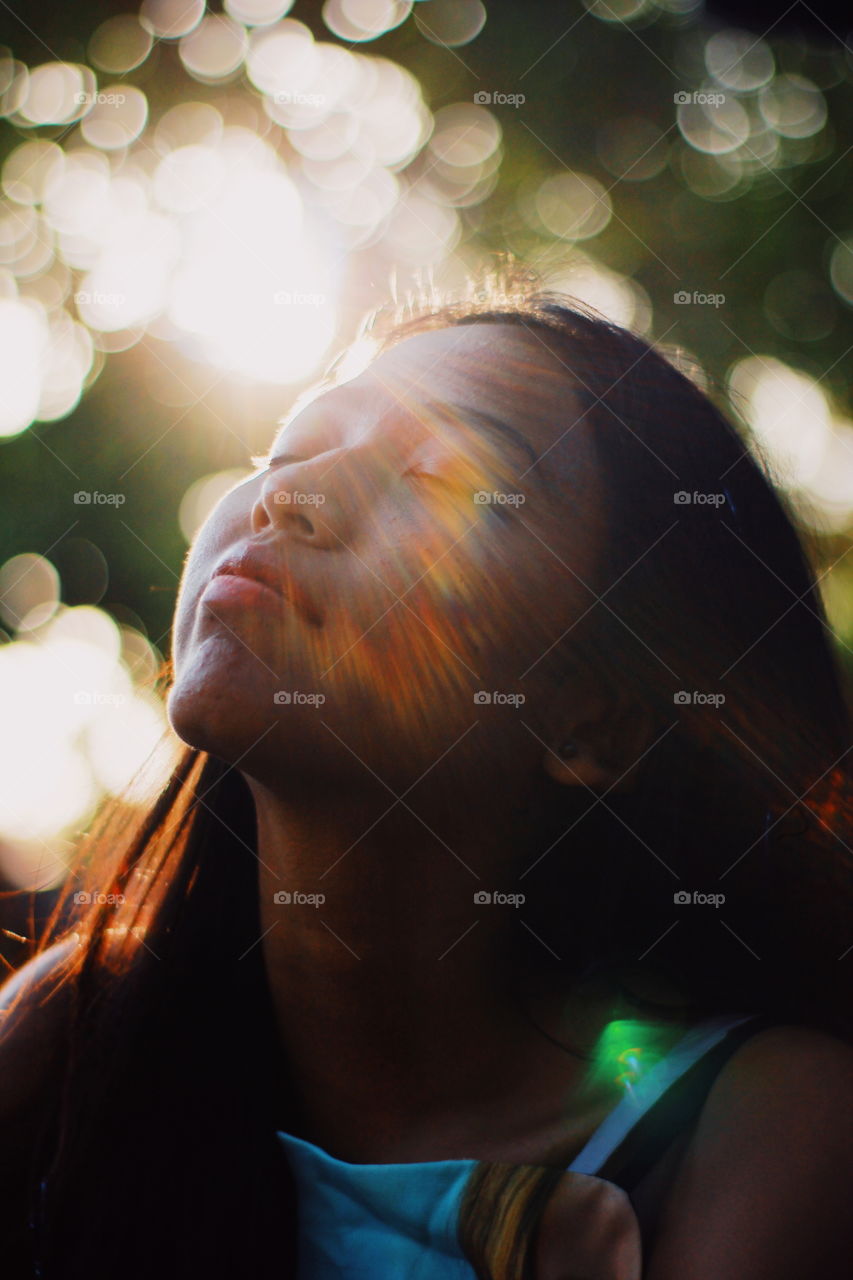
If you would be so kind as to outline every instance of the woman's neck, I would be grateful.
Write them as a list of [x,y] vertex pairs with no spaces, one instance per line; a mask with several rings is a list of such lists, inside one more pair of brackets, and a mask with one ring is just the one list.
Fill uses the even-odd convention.
[[[429,810],[429,823],[386,797],[351,805],[336,794],[335,807],[290,803],[251,782],[257,808],[261,939],[279,1037],[294,1079],[303,1136],[347,1160],[429,1159],[489,1151],[546,1152],[572,1124],[578,1133],[619,1099],[613,1080],[594,1079],[588,1062],[560,1045],[591,1048],[608,1022],[625,1011],[606,983],[567,998],[558,987],[528,1007],[539,1012],[532,1021],[513,963],[524,907],[510,896],[524,891],[511,855],[515,833],[513,812],[499,812],[494,796],[478,807],[473,796],[464,813]],[[553,960],[543,940],[543,959]]]

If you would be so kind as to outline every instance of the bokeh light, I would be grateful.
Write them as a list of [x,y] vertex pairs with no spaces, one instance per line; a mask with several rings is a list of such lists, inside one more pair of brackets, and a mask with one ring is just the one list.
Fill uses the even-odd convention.
[[833,286],[840,297],[846,302],[853,306],[853,237],[844,241],[838,241],[833,247],[830,265],[830,278]]
[[90,145],[108,150],[126,147],[140,136],[146,123],[148,111],[147,101],[143,92],[127,84],[114,84],[98,93],[91,109],[81,124],[81,134]]
[[31,553],[24,553],[9,559],[0,568],[0,619],[8,630],[24,631],[50,618],[59,606],[59,576],[54,566],[45,557]]
[[[743,105],[732,97],[725,97],[723,101],[692,101],[678,105],[677,114],[678,127],[685,140],[698,151],[716,155],[733,151],[750,137],[750,122],[748,113]],[[716,96],[710,88],[705,95],[708,99]]]
[[96,29],[89,42],[88,49],[89,57],[95,67],[112,75],[123,75],[140,65],[150,53],[153,42],[151,32],[143,27],[136,15],[118,15],[108,19]]
[[172,39],[186,35],[201,21],[205,8],[205,0],[143,0],[140,10],[140,22],[152,35],[164,39]]
[[818,87],[804,77],[793,74],[780,74],[761,91],[758,98],[760,110],[768,126],[784,137],[796,139],[810,137],[822,128],[827,118],[826,100]]
[[705,62],[708,73],[721,85],[740,92],[754,91],[764,86],[774,74],[775,62],[772,51],[765,41],[746,31],[726,30],[717,32],[709,38],[705,47]]
[[661,130],[649,119],[638,117],[619,117],[602,125],[597,134],[597,151],[599,159],[609,172],[623,181],[640,182],[649,180],[661,173],[667,163],[668,151],[667,141]]
[[654,0],[583,0],[584,5],[591,14],[602,21],[608,23],[630,22],[640,18],[654,11]]
[[248,26],[262,26],[271,24],[281,19],[292,8],[293,0],[225,0],[224,8],[229,15],[238,22]]
[[178,520],[182,534],[188,544],[192,542],[196,534],[219,501],[233,488],[253,472],[247,469],[228,469],[199,478],[190,486],[181,501],[178,514]]
[[103,794],[123,794],[128,803],[150,803],[175,761],[177,744],[167,725],[161,701],[149,686],[163,659],[143,635],[131,627],[120,627],[106,612],[90,606],[66,607],[59,602],[60,582],[54,566],[44,557],[28,553],[13,557],[0,567],[0,595],[3,623],[14,633],[0,648],[0,693],[5,711],[0,766],[5,781],[0,798],[0,871],[6,879],[29,888],[56,880],[65,869],[62,854],[65,843],[91,815]]
[[429,5],[417,4],[414,13],[415,21],[422,35],[431,42],[453,48],[468,44],[480,34],[487,20],[487,11],[481,0],[430,0]]
[[640,333],[647,333],[651,328],[653,312],[648,293],[639,283],[605,267],[583,252],[576,249],[567,263],[558,270],[544,273],[549,287],[564,292],[594,308],[609,319]]
[[53,62],[33,68],[29,74],[27,94],[18,107],[18,113],[27,124],[34,125],[65,123],[83,114],[89,92],[90,74],[85,69],[67,63]]
[[[272,382],[296,381],[315,365],[331,341],[335,328],[334,279],[317,241],[303,226],[304,210],[299,191],[268,148],[256,138],[228,129],[215,153],[223,157],[219,188],[203,209],[191,212],[185,224],[182,256],[170,286],[169,317],[187,336],[186,347],[201,353],[222,368]],[[210,272],[210,262],[217,262],[216,274]]]
[[832,331],[836,318],[836,305],[827,283],[814,273],[798,269],[781,272],[769,282],[764,295],[764,309],[771,324],[787,339],[800,342],[818,341]]
[[[469,207],[489,196],[500,160],[500,126],[490,112],[466,102],[443,108],[436,131],[417,78],[392,61],[318,40],[279,0],[235,0],[223,14],[205,14],[203,4],[148,0],[138,14],[108,18],[89,39],[89,55],[103,79],[86,66],[56,62],[30,69],[10,58],[5,62],[3,110],[32,133],[11,150],[2,169],[4,205],[0,212],[0,263],[12,272],[3,289],[0,328],[10,338],[1,357],[10,388],[0,413],[0,431],[9,436],[70,411],[108,353],[127,351],[149,333],[178,346],[188,360],[208,362],[228,376],[282,386],[311,376],[337,331],[341,256],[372,244],[414,266],[437,263],[451,253],[461,234],[455,207]],[[239,94],[217,106],[191,97],[160,110],[152,106],[146,89],[119,77],[144,63],[157,41],[173,42],[188,84],[239,84]],[[411,5],[346,2],[339,15],[367,40],[405,20]],[[431,143],[432,178],[418,187],[404,172]],[[79,128],[65,140],[39,136],[40,125],[74,118]]]
[[26,428],[38,414],[41,394],[42,372],[45,366],[48,330],[45,312],[41,306],[27,299],[0,298],[0,383],[4,388],[4,393],[0,399],[0,436],[14,435]]
[[814,521],[819,529],[844,528],[853,514],[853,426],[839,416],[822,386],[812,377],[772,357],[750,356],[736,362],[729,372],[728,383],[732,404],[749,425],[761,458],[769,463],[774,479],[790,492],[808,500],[800,510],[804,519]]
[[235,75],[240,69],[248,48],[248,38],[244,26],[226,16],[208,14],[195,30],[182,39],[180,45],[180,56],[186,70],[199,81],[212,83]]
[[323,9],[323,19],[332,33],[347,42],[359,42],[373,40],[400,25],[410,14],[413,0],[326,0]]
[[612,202],[603,184],[589,174],[563,171],[544,180],[535,195],[535,213],[545,231],[562,239],[581,240],[595,236],[606,227],[612,215]]

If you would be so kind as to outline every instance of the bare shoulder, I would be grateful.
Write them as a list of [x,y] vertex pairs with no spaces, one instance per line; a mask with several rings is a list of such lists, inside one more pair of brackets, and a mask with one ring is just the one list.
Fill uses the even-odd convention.
[[0,986],[0,1012],[4,1015],[14,1011],[22,1000],[31,995],[40,987],[51,987],[65,971],[79,944],[75,935],[57,942],[38,953],[9,976]]
[[718,1085],[731,1078],[768,1070],[777,1071],[793,1061],[803,1064],[819,1063],[834,1071],[849,1072],[853,1066],[853,1044],[816,1028],[795,1024],[783,1024],[766,1028],[749,1037],[731,1057],[718,1078]]
[[10,1274],[24,1274],[16,1269],[19,1259],[21,1268],[33,1265],[27,1249],[26,1223],[29,1207],[31,1162],[62,1059],[63,1038],[69,1022],[69,989],[61,980],[73,965],[79,943],[73,935],[42,950],[0,985],[0,1181],[0,1233],[4,1241],[4,1258],[12,1263]]
[[823,1031],[799,1025],[781,1025],[760,1031],[739,1047],[720,1072],[703,1109],[696,1136],[709,1150],[718,1142],[745,1148],[751,1140],[759,1140],[766,1158],[790,1156],[795,1146],[803,1162],[808,1155],[813,1163],[841,1161],[839,1172],[843,1172],[845,1156],[848,1169],[853,1169],[853,1045]]
[[745,1041],[731,1057],[720,1072],[708,1097],[702,1119],[718,1125],[728,1118],[740,1125],[751,1115],[758,1124],[785,1114],[784,1131],[790,1134],[795,1128],[810,1129],[821,1114],[833,1116],[833,1124],[853,1123],[851,1088],[853,1084],[853,1045],[826,1032],[800,1025],[790,1024],[766,1028]]
[[647,1274],[649,1280],[710,1280],[723,1274],[730,1280],[806,1280],[817,1274],[844,1276],[852,1274],[847,1260],[853,1253],[853,1228],[848,1209],[849,1189],[853,1180],[853,1046],[826,1032],[793,1024],[763,1029],[743,1043],[719,1072],[687,1145],[672,1188],[661,1211],[660,1229]]
[[63,987],[63,979],[72,967],[79,943],[73,935],[56,943],[36,955],[7,979],[0,988],[0,1071],[4,1085],[0,1093],[0,1123],[5,1125],[17,1119],[35,1105],[60,1048],[70,1013],[70,990]]

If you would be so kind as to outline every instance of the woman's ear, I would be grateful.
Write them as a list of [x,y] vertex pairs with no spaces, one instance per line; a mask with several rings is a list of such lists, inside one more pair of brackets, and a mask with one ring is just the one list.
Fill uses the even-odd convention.
[[544,752],[543,766],[548,776],[562,785],[586,787],[594,791],[630,791],[636,786],[640,762],[654,742],[655,721],[649,709],[637,703],[617,711],[603,712],[599,718],[568,727],[566,733]]

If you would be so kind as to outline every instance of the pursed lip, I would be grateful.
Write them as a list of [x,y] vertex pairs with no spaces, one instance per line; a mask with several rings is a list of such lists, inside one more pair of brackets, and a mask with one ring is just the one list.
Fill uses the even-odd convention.
[[246,578],[260,583],[291,604],[314,627],[322,626],[322,618],[310,597],[283,566],[249,548],[244,548],[230,554],[215,568],[212,578],[223,575],[228,575]]

